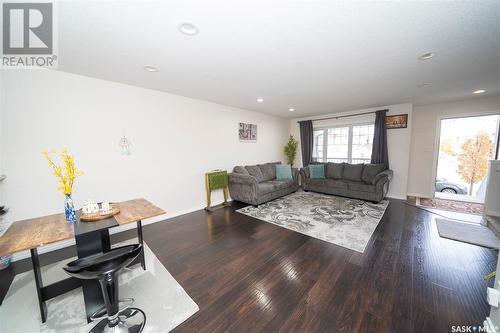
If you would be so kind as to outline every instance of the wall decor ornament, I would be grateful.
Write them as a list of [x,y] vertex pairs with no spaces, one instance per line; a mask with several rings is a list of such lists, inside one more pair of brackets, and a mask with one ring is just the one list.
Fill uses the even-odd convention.
[[131,141],[127,138],[124,131],[122,138],[119,141],[119,146],[121,150],[121,154],[127,156],[131,155],[131,145],[132,145]]
[[257,124],[239,123],[239,140],[243,142],[256,142],[257,140]]

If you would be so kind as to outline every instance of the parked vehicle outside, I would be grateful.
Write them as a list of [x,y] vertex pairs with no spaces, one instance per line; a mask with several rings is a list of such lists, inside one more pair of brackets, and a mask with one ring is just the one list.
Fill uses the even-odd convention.
[[435,191],[438,192],[446,193],[451,194],[460,194],[465,195],[469,192],[468,191],[467,187],[460,184],[455,183],[447,181],[446,179],[437,179],[435,185]]

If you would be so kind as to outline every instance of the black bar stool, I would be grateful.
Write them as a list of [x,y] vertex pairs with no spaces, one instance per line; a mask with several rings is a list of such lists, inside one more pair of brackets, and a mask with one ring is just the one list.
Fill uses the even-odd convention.
[[127,307],[120,311],[119,308],[119,303],[125,301],[132,303],[133,299],[127,299],[119,300],[118,293],[117,272],[130,264],[141,252],[142,248],[142,244],[135,244],[114,248],[107,252],[94,255],[79,259],[69,263],[63,269],[70,275],[76,278],[83,279],[97,279],[101,285],[105,306],[94,313],[91,317],[92,320],[97,320],[103,318],[97,325],[93,327],[90,333],[107,332],[116,332],[138,333],[143,330],[146,320],[146,316],[142,310],[135,308]]

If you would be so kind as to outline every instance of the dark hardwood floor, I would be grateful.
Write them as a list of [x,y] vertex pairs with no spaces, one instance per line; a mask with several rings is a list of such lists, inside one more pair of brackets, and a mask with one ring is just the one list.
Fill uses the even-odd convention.
[[[363,254],[316,239],[237,213],[240,204],[210,213],[199,211],[143,227],[145,241],[169,271],[199,306],[201,310],[176,328],[175,332],[427,332],[451,332],[451,325],[480,325],[489,314],[483,277],[495,268],[497,254],[491,250],[438,237],[432,214],[397,200],[392,201]],[[0,273],[0,284],[4,279]]]
[[451,325],[481,324],[489,314],[483,277],[496,267],[496,253],[488,249],[440,238],[430,213],[393,199],[363,254],[291,231],[235,212],[239,205],[210,213],[201,211],[175,218],[165,223],[156,223],[145,228],[145,240],[160,260],[200,307],[200,311],[177,328],[174,332],[307,332],[451,332]]

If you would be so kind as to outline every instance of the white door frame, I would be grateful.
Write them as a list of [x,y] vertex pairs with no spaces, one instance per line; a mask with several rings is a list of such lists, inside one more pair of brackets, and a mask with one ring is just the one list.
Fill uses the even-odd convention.
[[430,187],[432,195],[432,198],[435,198],[435,183],[437,175],[437,171],[438,163],[440,142],[441,126],[441,121],[445,119],[465,118],[472,117],[478,117],[496,115],[500,115],[500,109],[495,111],[486,111],[478,113],[461,113],[455,114],[437,115],[435,145],[434,150],[432,175]]

